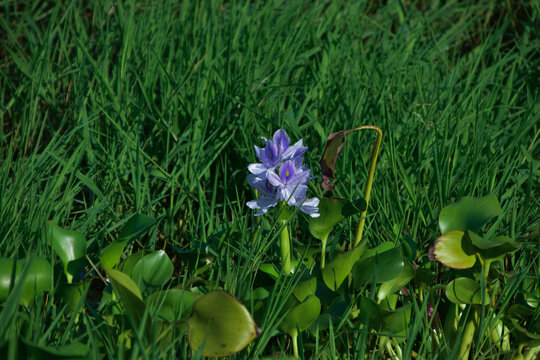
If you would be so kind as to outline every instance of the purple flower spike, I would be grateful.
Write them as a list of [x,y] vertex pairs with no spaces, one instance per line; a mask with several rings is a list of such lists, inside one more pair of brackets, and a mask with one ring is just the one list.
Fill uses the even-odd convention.
[[260,210],[255,215],[261,215],[267,212],[269,208],[276,206],[279,201],[286,201],[289,206],[299,206],[301,211],[312,217],[319,217],[318,210],[319,199],[315,198],[306,199],[307,183],[310,179],[310,170],[303,166],[303,155],[307,149],[301,140],[290,146],[290,139],[284,130],[280,129],[275,132],[272,140],[265,139],[266,143],[264,148],[255,147],[256,155],[261,162],[250,164],[247,169],[252,173],[248,177],[248,183],[257,190],[261,197],[247,203],[248,208]]

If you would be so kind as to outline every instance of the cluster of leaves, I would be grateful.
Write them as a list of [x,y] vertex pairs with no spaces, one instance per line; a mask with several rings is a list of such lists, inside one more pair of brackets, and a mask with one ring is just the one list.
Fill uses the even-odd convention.
[[[191,291],[185,286],[166,288],[171,279],[174,269],[173,263],[164,251],[136,251],[120,261],[126,246],[134,240],[147,232],[155,223],[155,219],[137,213],[126,221],[117,239],[102,251],[100,261],[102,272],[89,263],[87,255],[87,242],[84,236],[78,232],[64,229],[50,222],[46,224],[45,239],[60,259],[62,266],[56,272],[49,260],[39,257],[31,257],[20,260],[0,258],[0,301],[5,302],[2,316],[6,316],[20,304],[28,308],[46,292],[52,293],[55,287],[57,300],[74,314],[84,311],[91,311],[101,321],[110,327],[111,336],[123,342],[126,349],[130,349],[133,341],[141,342],[146,349],[167,347],[173,338],[187,336],[191,347],[208,356],[224,356],[237,352],[246,346],[260,332],[246,308],[227,292],[217,290],[205,293],[195,290]],[[37,345],[22,340],[17,349],[19,358],[27,356],[80,359],[88,358],[90,350],[88,345],[78,342],[60,346]],[[104,281],[104,285],[95,308],[85,308],[89,303],[85,299],[94,281]],[[2,339],[3,346],[9,346],[7,339]],[[130,325],[124,330],[124,323]]]
[[[370,333],[378,337],[379,351],[393,357],[411,350],[402,344],[408,333],[414,307],[427,309],[431,329],[431,341],[435,345],[443,339],[454,348],[453,354],[461,359],[468,358],[478,331],[488,332],[496,348],[483,348],[482,344],[475,345],[480,351],[512,354],[517,359],[535,356],[540,347],[540,332],[538,317],[539,284],[532,279],[521,279],[523,301],[505,305],[506,311],[493,312],[490,307],[500,306],[498,297],[505,292],[500,278],[516,276],[504,270],[503,258],[519,249],[522,245],[505,236],[495,236],[492,230],[482,231],[487,222],[502,214],[500,204],[493,195],[480,198],[465,198],[444,208],[439,217],[440,236],[429,251],[430,262],[418,265],[421,253],[412,239],[404,233],[399,243],[383,242],[370,248],[359,232],[347,242],[349,249],[334,246],[326,263],[326,243],[338,224],[361,212],[360,231],[368,205],[366,199],[350,200],[329,196],[320,199],[317,218],[309,218],[309,232],[322,243],[320,247],[305,247],[296,252],[299,256],[292,260],[292,271],[285,271],[280,265],[271,262],[262,264],[251,297],[255,319],[262,324],[267,309],[275,306],[273,293],[287,277],[292,284],[274,320],[280,332],[290,336],[295,357],[300,357],[298,341],[301,334],[307,331],[323,341],[331,341],[332,334],[360,328],[366,338]],[[4,304],[0,317],[6,317],[20,305],[28,309],[47,292],[56,296],[45,301],[58,301],[77,318],[83,311],[92,314],[94,320],[107,326],[109,334],[121,342],[124,351],[163,349],[170,345],[173,338],[184,337],[196,353],[207,356],[228,356],[240,351],[262,333],[249,311],[230,294],[222,290],[195,286],[196,280],[169,287],[175,268],[166,251],[136,251],[123,258],[126,248],[154,227],[156,219],[137,213],[126,221],[115,240],[100,252],[98,268],[87,255],[87,242],[83,234],[47,222],[43,238],[62,263],[56,267],[46,258],[0,259],[0,299]],[[90,348],[87,344],[76,342],[59,346],[36,344],[20,339],[15,351],[18,356],[85,359],[89,357]],[[322,158],[323,186],[331,192],[337,158],[349,130],[330,135]],[[433,286],[435,260],[454,270],[449,282]],[[288,224],[293,214],[283,207],[277,216],[278,230],[288,242]],[[442,300],[450,303],[443,321],[432,305]],[[101,291],[94,306],[88,300],[89,292]],[[445,299],[436,298],[436,289],[445,289]],[[7,347],[13,342],[5,335],[0,346]],[[518,348],[512,352],[510,342],[518,343]],[[378,149],[376,145],[374,152],[374,167]],[[96,291],[96,282],[103,285]],[[430,295],[424,298],[425,287]],[[369,186],[365,195],[369,201]]]

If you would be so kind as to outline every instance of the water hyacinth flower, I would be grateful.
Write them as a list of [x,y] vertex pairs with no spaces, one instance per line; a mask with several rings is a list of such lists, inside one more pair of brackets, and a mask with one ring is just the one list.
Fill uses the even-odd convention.
[[264,138],[266,144],[264,148],[261,148],[254,146],[257,158],[262,162],[248,165],[248,170],[253,174],[257,175],[268,171],[272,171],[284,161],[290,159],[300,157],[308,148],[303,146],[302,140],[300,140],[292,146],[289,146],[290,140],[285,130],[279,129],[274,134],[272,141]]
[[248,170],[252,173],[248,175],[248,183],[258,191],[260,197],[247,203],[248,208],[260,210],[254,215],[258,216],[267,212],[269,208],[276,206],[280,200],[291,206],[299,206],[301,211],[312,217],[319,217],[318,209],[319,199],[315,198],[306,199],[307,184],[310,179],[311,170],[303,165],[303,155],[307,149],[301,140],[290,146],[290,140],[286,132],[281,129],[275,132],[272,140],[264,139],[266,143],[264,148],[255,147],[256,154],[261,163],[254,163],[249,165]]

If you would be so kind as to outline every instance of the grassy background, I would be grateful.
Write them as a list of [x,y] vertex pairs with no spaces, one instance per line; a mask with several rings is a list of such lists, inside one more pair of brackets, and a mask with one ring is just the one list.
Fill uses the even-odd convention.
[[[419,262],[427,262],[427,250],[439,234],[437,220],[440,209],[458,197],[494,194],[501,200],[504,215],[492,230],[522,240],[539,220],[540,190],[540,93],[540,6],[537,1],[502,2],[486,1],[393,1],[376,5],[366,1],[290,2],[147,1],[0,2],[0,256],[21,257],[31,253],[52,256],[43,240],[43,224],[49,219],[86,234],[93,257],[115,237],[124,220],[137,211],[161,219],[154,232],[135,246],[149,248],[210,249],[217,258],[207,275],[246,303],[259,262],[275,260],[279,254],[272,231],[255,231],[261,223],[271,225],[271,219],[256,219],[244,203],[254,196],[246,183],[247,165],[256,160],[252,145],[261,145],[260,136],[270,137],[277,128],[285,128],[294,142],[302,137],[309,148],[305,161],[317,175],[326,137],[332,132],[365,124],[378,125],[384,133],[365,235],[373,246],[382,241],[398,241],[402,230],[410,234],[419,247]],[[338,163],[337,195],[353,199],[363,195],[373,135],[350,135]],[[41,332],[53,319],[62,319],[55,305],[48,304],[48,313],[22,331],[24,337],[36,342],[65,343],[77,338],[94,342],[107,333],[57,325],[45,333]],[[288,346],[282,337],[272,338],[277,312],[269,308],[264,317],[263,334],[239,358],[254,358]],[[523,250],[509,259],[508,267],[538,276],[538,243],[526,240]],[[420,356],[433,357],[424,343],[429,329],[421,328],[406,339]],[[357,356],[369,351],[357,330],[350,336],[336,341],[352,341]],[[295,241],[306,244],[313,241],[300,217]],[[189,355],[185,341],[178,341],[165,354]],[[346,240],[349,224],[345,224],[333,244]],[[220,232],[234,224],[236,235],[223,239]],[[335,347],[327,345],[318,353],[331,357]],[[312,194],[321,195],[319,186],[313,183]],[[275,293],[276,305],[287,295]],[[117,354],[116,344],[110,344],[109,354]]]

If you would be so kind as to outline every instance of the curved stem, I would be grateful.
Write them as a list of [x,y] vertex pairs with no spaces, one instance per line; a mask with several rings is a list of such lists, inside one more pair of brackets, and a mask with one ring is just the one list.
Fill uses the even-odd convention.
[[376,142],[372,157],[371,164],[370,168],[364,196],[366,203],[366,208],[361,214],[360,222],[359,222],[355,240],[353,248],[355,247],[360,243],[362,236],[369,204],[370,197],[373,181],[376,164],[379,150],[382,138],[382,133],[381,129],[376,126],[370,125],[365,125],[357,128],[354,130],[360,130],[369,129],[374,130],[378,133]]

